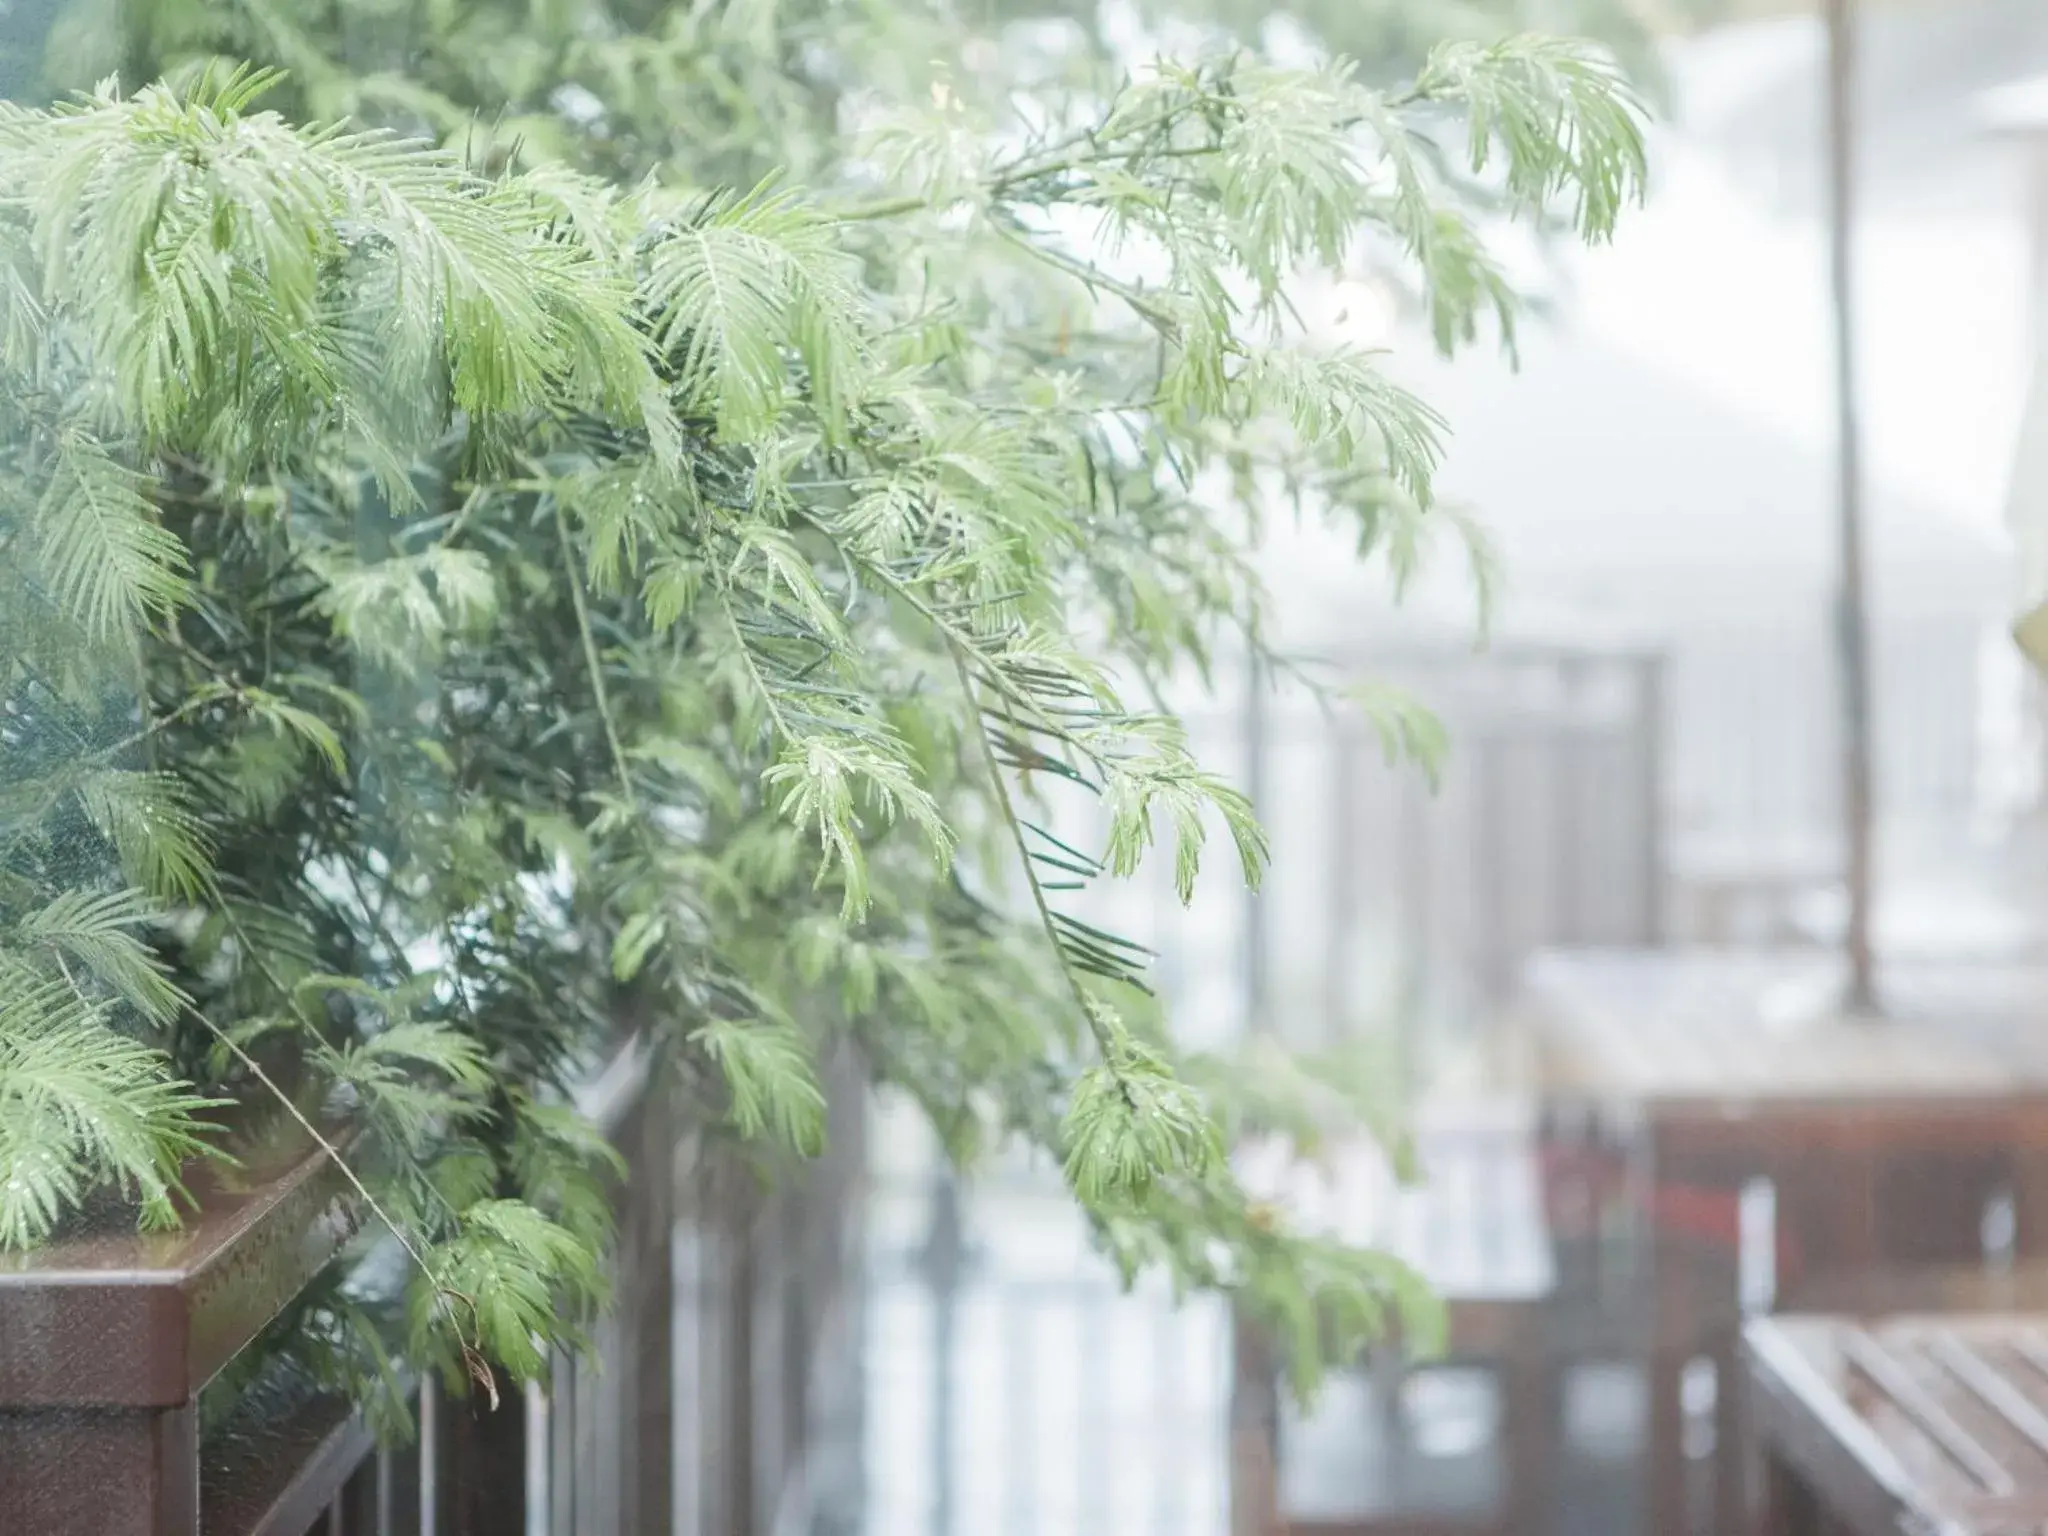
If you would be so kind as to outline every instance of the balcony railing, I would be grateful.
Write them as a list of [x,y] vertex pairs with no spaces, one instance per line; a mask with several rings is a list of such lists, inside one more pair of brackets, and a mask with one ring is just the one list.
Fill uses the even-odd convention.
[[584,1103],[628,1160],[613,1265],[613,1301],[586,1359],[557,1358],[549,1380],[490,1409],[420,1387],[416,1442],[380,1448],[346,1401],[259,1388],[203,1433],[198,1395],[337,1255],[356,1221],[345,1184],[323,1152],[297,1149],[195,1181],[198,1215],[173,1236],[100,1236],[59,1243],[0,1270],[0,1530],[11,1536],[617,1536],[667,1530],[698,1536],[765,1536],[806,1502],[827,1498],[835,1438],[857,1411],[850,1295],[858,1270],[860,1120],[856,1088],[835,1094],[832,1154],[771,1187],[684,1121],[642,1052],[629,1045],[589,1087]]

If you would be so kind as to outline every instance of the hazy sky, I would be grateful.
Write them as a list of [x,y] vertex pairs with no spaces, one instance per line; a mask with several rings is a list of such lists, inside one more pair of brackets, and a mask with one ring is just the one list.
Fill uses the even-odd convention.
[[[1584,258],[1575,308],[1579,323],[1611,343],[1683,377],[1733,408],[1825,448],[1833,443],[1832,345],[1823,232],[1811,220],[1764,212],[1705,154],[1670,134],[1660,137],[1657,196],[1622,232],[1614,247]],[[1857,245],[1862,374],[1869,470],[1984,527],[1999,525],[2015,427],[2030,360],[2024,338],[2026,242],[2017,207],[2007,216],[1917,218],[1877,215],[1863,222]]]
[[[1683,123],[1742,111],[1745,81],[1818,66],[1818,28],[1796,24],[1749,28],[1677,57],[1680,125],[1656,135],[1654,200],[1622,230],[1614,248],[1585,257],[1577,306],[1580,323],[1636,355],[1650,358],[1733,407],[1826,448],[1834,439],[1825,236],[1814,208],[1777,206],[1750,168],[1741,176]],[[1999,526],[2016,422],[2031,362],[2025,334],[2027,240],[2017,152],[2011,145],[1966,137],[1950,147],[1954,176],[1989,191],[1936,211],[1873,196],[1858,226],[1858,332],[1870,472],[1985,527]],[[1887,164],[1869,155],[1861,168],[1866,183],[1883,182]]]

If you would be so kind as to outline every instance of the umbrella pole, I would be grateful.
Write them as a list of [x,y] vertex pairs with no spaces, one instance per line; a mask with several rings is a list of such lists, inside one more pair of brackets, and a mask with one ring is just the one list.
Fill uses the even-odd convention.
[[1855,378],[1852,241],[1853,222],[1854,34],[1850,0],[1823,0],[1827,42],[1827,166],[1831,295],[1835,337],[1835,388],[1837,408],[1837,517],[1840,564],[1834,614],[1841,700],[1844,871],[1848,900],[1845,946],[1849,975],[1846,1003],[1851,1012],[1873,1013],[1878,1009],[1871,938],[1874,827],[1869,646],[1863,532],[1860,429]]

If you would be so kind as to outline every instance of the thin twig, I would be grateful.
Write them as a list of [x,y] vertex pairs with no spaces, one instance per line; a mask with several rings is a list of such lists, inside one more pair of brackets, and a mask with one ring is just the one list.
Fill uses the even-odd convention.
[[[974,658],[984,682],[1009,705],[1030,715],[1038,728],[1074,749],[1099,771],[1108,767],[1105,757],[1076,735],[1036,698],[1004,676],[999,665],[981,651],[974,637],[964,632],[911,585],[890,571],[886,566],[850,548],[835,531],[813,514],[798,508],[796,516],[830,540],[881,585],[932,626],[947,645],[957,666],[963,655]],[[1011,722],[1023,728],[1025,723],[1006,713]]]
[[801,739],[789,724],[745,637],[729,595],[721,591],[720,602],[744,665],[760,696],[771,726],[776,735],[792,745]]
[[553,500],[553,517],[557,529],[584,656],[591,676],[596,706],[604,729],[614,768],[627,804],[638,815],[639,804],[617,728],[581,582],[576,553],[559,500]]
[[1033,241],[1001,221],[994,221],[989,226],[999,237],[1039,262],[1072,277],[1094,292],[1100,290],[1121,299],[1151,325],[1163,338],[1176,338],[1182,330],[1179,319],[1138,287],[1103,271],[1098,267],[1050,247]]
[[370,1212],[387,1229],[433,1289],[437,1304],[454,1324],[465,1369],[486,1392],[494,1411],[500,1401],[495,1375],[471,1339],[465,1336],[449,1300],[461,1301],[469,1308],[474,1333],[476,1309],[474,1299],[443,1284],[420,1247],[370,1190],[339,1149],[300,1108],[250,1052],[196,1006],[190,1009],[193,1017],[242,1064],[331,1161]]
[[[1083,1018],[1096,1043],[1104,1065],[1129,1098],[1131,1088],[1115,1038],[1100,1016],[1078,973],[1070,966],[1055,915],[1033,867],[1030,847],[1015,809],[1004,770],[984,737],[977,736],[998,807],[1015,848],[1041,924]],[[947,643],[955,670],[971,708],[979,715],[980,706],[966,652],[948,636]]]

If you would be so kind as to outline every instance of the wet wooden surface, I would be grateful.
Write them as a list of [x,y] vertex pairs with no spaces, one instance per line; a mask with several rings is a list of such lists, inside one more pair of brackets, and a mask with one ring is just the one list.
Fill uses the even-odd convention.
[[244,1149],[238,1166],[201,1167],[187,1176],[196,1209],[181,1231],[139,1234],[130,1215],[120,1227],[64,1238],[32,1252],[0,1259],[0,1404],[13,1411],[40,1408],[170,1408],[185,1402],[282,1309],[339,1249],[355,1227],[345,1187],[326,1153],[302,1138],[259,1149]]
[[1901,1101],[2039,1099],[2048,1084],[2048,968],[1956,964],[1889,967],[1882,977],[1884,1018],[1847,1018],[1830,1003],[1840,984],[1841,962],[1827,951],[1671,950],[1554,952],[1539,957],[1530,968],[1522,1012],[1529,1068],[1542,1092],[1641,1106],[1652,1113],[1719,1112],[1734,1118],[1863,1101],[1879,1107]]
[[1815,1277],[1893,1266],[1966,1263],[1983,1259],[1988,1216],[2000,1204],[2011,1214],[2009,1245],[2022,1255],[2048,1253],[2048,972],[2036,967],[1976,965],[1896,966],[1881,976],[1885,1018],[1846,1019],[1834,1005],[1841,963],[1824,951],[1671,951],[1551,953],[1532,967],[1518,1029],[1518,1064],[1549,1105],[1626,1127],[1639,1149],[1631,1175],[1659,1202],[1722,1206],[1717,1224],[1732,1229],[1735,1201],[1748,1186],[1769,1186],[1776,1209],[1775,1294],[1782,1303]]
[[1819,1314],[1778,1317],[1751,1324],[1747,1339],[1756,1423],[1767,1466],[1766,1536],[1908,1536],[2014,1536],[2048,1527],[2048,1313],[1960,1312],[1887,1315]]

